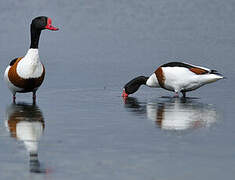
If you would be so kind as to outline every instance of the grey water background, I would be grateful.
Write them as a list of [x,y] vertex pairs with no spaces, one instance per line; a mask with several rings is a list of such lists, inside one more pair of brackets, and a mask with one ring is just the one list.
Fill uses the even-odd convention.
[[[0,169],[1,179],[142,179],[166,180],[185,179],[233,179],[235,170],[234,114],[235,66],[235,40],[234,31],[235,3],[231,0],[226,1],[212,0],[156,0],[100,0],[96,1],[88,0],[51,0],[19,1],[9,0],[0,2],[0,18],[1,22],[0,31],[0,71],[2,75],[11,59],[24,55],[29,47],[29,25],[32,18],[41,15],[45,15],[52,18],[52,23],[61,29],[57,32],[42,32],[39,46],[41,59],[46,68],[46,78],[38,93],[37,106],[33,110],[40,115],[32,118],[42,118],[45,126],[42,135],[38,135],[38,158],[41,164],[42,173],[30,173],[29,153],[24,142],[12,136],[6,125],[9,121],[10,111],[15,112],[11,105],[11,94],[2,80],[0,88],[0,123]],[[216,69],[228,78],[203,87],[196,91],[188,93],[189,99],[183,101],[170,98],[173,93],[160,89],[151,89],[144,86],[130,98],[125,101],[120,96],[124,84],[131,79],[139,75],[150,75],[160,65],[170,61],[183,61]],[[29,109],[20,110],[19,121],[35,122],[28,117]],[[31,94],[17,94],[17,102],[31,103]]]

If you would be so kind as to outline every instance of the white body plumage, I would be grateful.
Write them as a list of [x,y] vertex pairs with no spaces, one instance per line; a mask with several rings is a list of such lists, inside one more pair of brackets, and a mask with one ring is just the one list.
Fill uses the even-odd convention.
[[[222,75],[210,73],[211,71],[210,69],[198,66],[194,66],[195,68],[199,68],[209,72],[208,73],[202,74],[197,74],[189,70],[188,68],[184,67],[161,67],[162,71],[162,74],[164,82],[162,83],[164,87],[162,87],[170,91],[178,92],[185,91],[185,92],[194,90],[206,84],[211,83],[223,78],[223,76]],[[152,87],[160,87],[158,79],[155,72],[149,78],[146,83],[147,86]]]

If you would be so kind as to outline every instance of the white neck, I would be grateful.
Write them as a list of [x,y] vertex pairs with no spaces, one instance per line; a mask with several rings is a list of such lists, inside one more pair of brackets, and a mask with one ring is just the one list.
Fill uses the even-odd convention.
[[34,49],[30,48],[23,59],[21,60],[25,59],[27,61],[33,61],[31,62],[35,61],[39,61],[40,60],[39,57],[39,50],[38,49]]
[[155,73],[153,73],[149,78],[146,83],[146,85],[150,87],[159,88],[160,86],[157,78]]
[[19,62],[17,66],[17,72],[20,77],[25,78],[35,78],[40,77],[43,71],[43,67],[40,61],[39,54],[39,53],[38,49],[34,49],[30,48],[25,56]]

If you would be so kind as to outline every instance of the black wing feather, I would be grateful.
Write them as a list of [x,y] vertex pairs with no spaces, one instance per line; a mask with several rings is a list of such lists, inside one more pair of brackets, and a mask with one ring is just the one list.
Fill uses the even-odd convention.
[[192,65],[180,62],[172,62],[165,64],[161,65],[161,67],[184,67],[190,69],[190,68],[194,68],[194,66],[192,66]]
[[18,58],[13,59],[10,63],[10,66],[13,66],[15,62],[16,62]]

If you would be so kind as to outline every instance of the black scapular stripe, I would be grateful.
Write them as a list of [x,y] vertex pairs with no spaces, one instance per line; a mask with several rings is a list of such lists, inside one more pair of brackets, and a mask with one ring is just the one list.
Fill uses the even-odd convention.
[[196,68],[194,66],[180,62],[172,62],[168,63],[160,66],[163,67],[184,67],[189,69],[192,68]]
[[10,63],[10,66],[13,66],[15,62],[16,62],[18,58],[13,59]]

